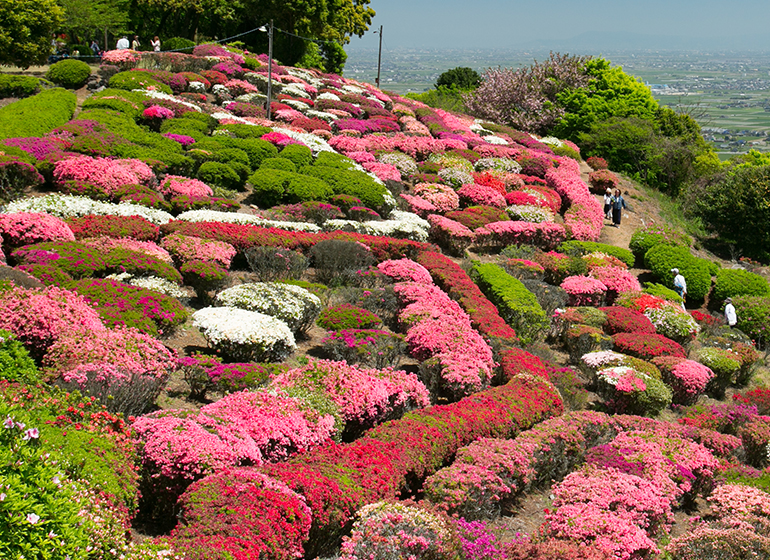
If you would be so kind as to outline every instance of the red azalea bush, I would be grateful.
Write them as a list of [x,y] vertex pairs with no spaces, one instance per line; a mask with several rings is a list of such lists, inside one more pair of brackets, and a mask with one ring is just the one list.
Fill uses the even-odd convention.
[[4,246],[13,248],[41,242],[54,241],[75,241],[75,236],[67,223],[52,215],[40,213],[18,213],[14,214],[0,214],[0,233]]
[[97,237],[130,238],[140,241],[157,241],[160,231],[158,226],[141,217],[137,216],[87,215],[86,216],[69,219],[68,224],[77,239]]
[[764,388],[758,388],[742,393],[737,393],[733,395],[733,399],[737,401],[756,406],[757,410],[760,415],[770,415],[770,389]]
[[604,329],[607,334],[613,335],[619,333],[655,334],[655,328],[650,319],[640,312],[624,307],[614,306],[599,308],[607,315],[607,320],[604,325]]
[[559,214],[562,206],[562,197],[553,189],[544,185],[537,185],[527,184],[522,187],[522,192],[531,195],[537,200],[536,205],[550,209],[555,214]]
[[617,175],[608,169],[594,170],[589,175],[589,182],[591,186],[591,192],[595,194],[604,194],[608,188],[613,191],[619,186],[619,179]]
[[586,162],[592,169],[597,170],[608,169],[609,166],[607,161],[605,159],[598,156],[592,156],[588,158],[587,157]]
[[548,379],[548,375],[549,369],[544,361],[537,356],[519,348],[510,348],[500,352],[498,359],[500,366],[501,376],[501,380],[504,384],[509,381],[517,375],[522,374],[533,374]]
[[619,333],[612,336],[615,350],[622,353],[631,355],[644,360],[651,360],[656,357],[663,356],[671,356],[685,358],[686,354],[682,346],[670,339],[658,334],[634,333]]

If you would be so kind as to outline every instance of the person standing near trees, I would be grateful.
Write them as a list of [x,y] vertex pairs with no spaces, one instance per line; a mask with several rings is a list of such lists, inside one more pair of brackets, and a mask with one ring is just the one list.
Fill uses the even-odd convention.
[[138,35],[135,35],[132,42],[131,46],[131,50],[138,51],[140,46],[141,46]]
[[154,52],[160,52],[161,48],[161,44],[158,36],[155,36],[153,40],[151,40],[151,45],[153,49]]
[[622,208],[623,209],[627,208],[624,198],[622,197],[620,189],[616,189],[613,196],[611,198],[612,213],[613,227],[619,228],[621,221]]
[[725,307],[724,312],[726,321],[730,327],[734,327],[737,323],[737,316],[735,308],[730,297],[725,299]]
[[674,289],[679,296],[682,297],[682,308],[685,309],[685,302],[687,291],[687,286],[686,281],[684,277],[680,272],[678,268],[674,268],[670,271],[675,275],[673,285],[674,285]]
[[121,37],[117,42],[116,47],[117,50],[125,50],[129,49],[130,45],[128,40],[126,36]]

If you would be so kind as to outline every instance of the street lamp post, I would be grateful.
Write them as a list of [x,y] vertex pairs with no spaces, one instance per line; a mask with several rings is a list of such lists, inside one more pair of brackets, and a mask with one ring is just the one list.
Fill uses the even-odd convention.
[[[383,26],[381,25],[379,29],[379,42],[378,63],[378,68],[377,73],[376,84],[377,88],[380,88],[380,79],[381,63],[382,41],[382,36]],[[376,30],[375,33],[378,33]]]
[[274,29],[273,20],[271,19],[268,29],[264,26],[260,27],[259,30],[268,33],[269,46],[268,47],[268,74],[267,97],[266,115],[268,120],[271,120],[272,87],[272,70],[273,48],[273,35]]

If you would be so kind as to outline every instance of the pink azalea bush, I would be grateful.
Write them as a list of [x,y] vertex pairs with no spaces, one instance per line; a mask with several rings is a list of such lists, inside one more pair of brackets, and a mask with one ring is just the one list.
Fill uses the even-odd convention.
[[437,214],[429,214],[427,219],[431,226],[429,234],[430,238],[449,253],[456,256],[461,256],[465,250],[473,243],[476,237],[475,233],[464,225],[456,221]]
[[428,390],[416,375],[392,368],[378,369],[363,368],[340,361],[312,360],[308,365],[290,370],[275,377],[269,386],[286,390],[300,388],[312,391],[321,391],[338,407],[344,422],[369,427],[377,423],[400,416],[407,410],[426,407],[430,404]]
[[554,249],[566,239],[566,233],[563,225],[551,222],[534,223],[519,221],[502,221],[488,224],[475,230],[477,244],[484,246],[500,246],[530,244],[535,245],[544,250]]
[[[625,269],[620,267],[612,266],[603,266],[594,268],[590,272],[589,276],[600,282],[606,287],[608,299],[613,301],[621,293],[641,290],[641,285],[636,277]],[[608,300],[608,305],[612,303]]]
[[3,244],[12,247],[16,247],[48,241],[75,241],[74,234],[66,222],[53,215],[38,213],[17,213],[13,214],[0,214],[0,232]]
[[414,188],[414,193],[429,202],[437,208],[439,212],[448,212],[459,208],[459,196],[452,187],[436,183],[418,183]]
[[120,186],[132,184],[150,185],[155,179],[152,169],[142,161],[134,159],[115,159],[92,157],[84,156],[74,156],[59,160],[54,165],[53,178],[60,185],[69,180],[90,183],[102,188],[109,194],[114,193]]
[[430,214],[438,212],[439,210],[434,204],[422,197],[410,195],[405,193],[401,193],[400,196],[402,198],[408,203],[410,211],[420,216],[424,217]]
[[476,205],[482,205],[491,206],[503,209],[506,205],[506,200],[497,190],[487,186],[474,184],[465,184],[457,192],[462,203],[467,206]]
[[88,238],[80,240],[82,243],[96,249],[100,252],[105,254],[115,249],[124,249],[141,253],[151,256],[168,263],[172,263],[172,257],[167,250],[162,248],[152,241],[140,241],[130,238],[115,238],[102,236],[97,238]]
[[141,53],[127,49],[122,49],[120,50],[112,50],[103,52],[101,60],[102,64],[114,65],[119,67],[123,70],[127,70],[135,67],[141,59]]
[[564,216],[565,227],[574,239],[589,241],[597,241],[603,226],[604,217],[602,205],[590,192],[588,185],[581,180],[579,165],[575,160],[563,156],[559,161],[559,166],[548,169],[546,176],[547,184],[569,202],[571,206]]
[[401,181],[401,172],[394,166],[386,163],[376,162],[364,162],[362,165],[366,170],[374,174],[379,179],[383,181]]
[[569,276],[562,281],[561,286],[569,295],[569,305],[574,307],[583,306],[601,306],[608,288],[603,282],[594,278],[583,276]]
[[153,119],[158,120],[162,120],[169,119],[174,117],[174,112],[170,109],[157,105],[152,105],[145,109],[142,114],[144,118],[149,120]]
[[179,176],[171,175],[167,175],[161,183],[158,189],[163,195],[168,197],[177,196],[204,197],[208,197],[213,195],[212,189],[200,180]]
[[232,245],[223,241],[187,236],[175,233],[164,237],[161,243],[162,247],[172,255],[178,262],[183,263],[195,260],[199,260],[207,262],[214,262],[226,269],[230,268],[231,263],[237,252]]
[[397,282],[413,282],[430,285],[433,281],[429,271],[419,263],[407,258],[395,260],[391,259],[383,261],[377,265],[377,269],[382,273]]

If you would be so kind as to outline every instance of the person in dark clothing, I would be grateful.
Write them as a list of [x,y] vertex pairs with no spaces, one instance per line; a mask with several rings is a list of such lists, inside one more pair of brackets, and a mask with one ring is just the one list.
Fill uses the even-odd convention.
[[611,199],[612,213],[613,226],[616,228],[620,226],[622,209],[627,208],[624,198],[623,198],[619,189],[616,189]]

